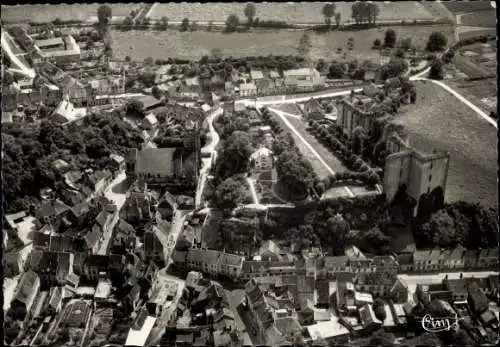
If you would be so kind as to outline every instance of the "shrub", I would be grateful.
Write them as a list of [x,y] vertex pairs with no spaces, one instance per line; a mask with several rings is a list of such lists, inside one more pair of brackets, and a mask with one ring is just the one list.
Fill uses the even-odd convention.
[[426,47],[426,51],[433,52],[442,51],[446,45],[447,44],[447,40],[443,33],[439,32],[434,32],[430,34]]

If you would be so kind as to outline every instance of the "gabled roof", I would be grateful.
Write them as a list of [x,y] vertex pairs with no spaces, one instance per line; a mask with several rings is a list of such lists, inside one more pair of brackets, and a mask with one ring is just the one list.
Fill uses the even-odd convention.
[[36,291],[39,287],[40,281],[39,277],[33,270],[27,270],[22,276],[18,284],[14,295],[13,300],[17,300],[25,304],[28,309],[30,308],[34,300],[37,293]]

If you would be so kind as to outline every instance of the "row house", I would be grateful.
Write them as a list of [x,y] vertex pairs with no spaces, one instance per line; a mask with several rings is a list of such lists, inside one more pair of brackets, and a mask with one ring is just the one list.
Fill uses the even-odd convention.
[[60,285],[60,286],[65,285],[67,276],[73,271],[74,255],[68,252],[55,252],[43,250],[33,250],[30,255],[29,264],[30,269],[36,273],[37,273],[43,286],[48,286],[48,287]]
[[409,255],[399,256],[398,259],[404,260],[405,266],[400,268],[400,272],[406,270],[419,272],[424,271],[438,271],[452,269],[460,270],[463,269],[490,269],[498,267],[498,248],[489,249],[471,250],[465,250],[462,246],[458,246],[451,250],[443,250],[438,249],[428,250],[418,250],[413,253],[412,258],[412,264],[408,262]]
[[179,265],[186,268],[203,272],[215,276],[220,275],[224,275],[236,280],[242,276],[242,272],[244,261],[244,257],[239,255],[231,254],[214,250],[198,248],[192,248],[186,251],[181,251],[175,250],[173,255],[174,261]]
[[109,274],[114,273],[122,273],[126,267],[126,257],[123,255],[110,254],[112,255],[90,255],[85,259],[83,267],[83,275],[89,280],[94,281],[98,281],[99,277],[101,273],[106,273],[109,277]]

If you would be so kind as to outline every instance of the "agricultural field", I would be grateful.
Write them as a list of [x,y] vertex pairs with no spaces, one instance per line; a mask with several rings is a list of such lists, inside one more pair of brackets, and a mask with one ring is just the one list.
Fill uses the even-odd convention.
[[470,45],[461,47],[454,61],[454,62],[458,69],[462,71],[471,78],[490,77],[496,76],[497,64],[497,44],[495,40],[491,40],[486,43],[477,43]]
[[[150,16],[151,19],[159,19],[163,16],[167,16],[171,21],[180,21],[184,18],[188,18],[192,21],[225,21],[228,16],[232,14],[238,15],[241,21],[246,20],[243,12],[246,4],[234,2],[231,3],[157,3]],[[256,3],[256,16],[261,20],[274,20],[285,21],[289,23],[305,23],[324,24],[324,18],[322,14],[322,9],[326,2],[300,2],[296,3]],[[420,3],[416,1],[407,1],[390,3],[377,2],[380,9],[379,21],[400,20],[428,20],[434,18],[432,14]],[[346,2],[335,2],[336,12],[340,13],[342,23],[352,21],[352,3]]]
[[468,97],[466,98],[485,112],[497,111],[497,82],[496,78],[490,78],[492,79],[473,81],[456,81],[450,80],[445,83],[452,87],[459,93]]
[[469,13],[479,11],[491,10],[492,6],[490,1],[444,1],[443,4],[448,10],[454,14],[458,14]]
[[487,27],[496,28],[496,12],[493,8],[492,10],[483,11],[465,14],[461,15],[459,24],[467,26],[483,27]]
[[[173,29],[164,32],[144,31],[113,32],[114,53],[117,58],[128,56],[136,60],[142,60],[147,57],[158,58],[173,58],[198,59],[205,55],[210,55],[213,48],[220,48],[223,55],[228,56],[240,57],[262,55],[297,54],[296,49],[303,31],[275,30],[261,30],[253,32],[226,34],[219,32],[196,31],[192,32],[183,32]],[[361,31],[337,31],[321,34],[311,33],[311,58],[315,60],[322,58],[327,60],[349,61],[356,59],[360,61],[369,60],[378,62],[380,58],[379,50],[372,50],[373,41],[377,38],[382,40],[387,27],[380,27]],[[454,43],[454,34],[452,25],[431,25],[427,26],[398,26],[393,28],[398,38],[412,37],[414,45],[419,49],[424,48],[430,34],[434,31],[441,31],[448,39],[449,44]],[[354,46],[352,51],[347,51],[347,44],[350,37],[354,38]],[[338,47],[342,48],[342,53],[337,53]],[[343,58],[343,52],[347,52],[345,60]]]
[[[46,23],[51,22],[57,18],[64,21],[69,20],[76,20],[85,21],[92,17],[96,17],[97,9],[101,4],[96,3],[92,4],[74,4],[70,5],[66,4],[23,5],[9,6],[2,5],[1,10],[1,18],[4,23],[24,23],[31,22]],[[120,3],[122,4],[111,4],[113,16],[119,17],[126,16],[133,10],[139,9],[139,4],[130,3],[130,4]]]
[[482,27],[458,26],[457,29],[459,40],[464,40],[474,38],[481,36],[496,36],[497,32],[496,28],[489,28],[489,29]]
[[449,202],[460,200],[475,202],[479,202],[487,206],[496,206],[498,198],[497,191],[497,130],[469,108],[436,84],[428,81],[416,82],[417,94],[417,104],[402,107],[400,116],[398,118],[404,125],[410,136],[410,144],[419,150],[429,153],[434,149],[443,150],[450,152],[450,163],[445,198]]

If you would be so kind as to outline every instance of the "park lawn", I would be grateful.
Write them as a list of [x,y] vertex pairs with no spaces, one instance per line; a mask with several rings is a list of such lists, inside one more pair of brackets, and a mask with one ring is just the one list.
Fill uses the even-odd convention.
[[430,154],[433,149],[448,151],[450,155],[450,163],[445,198],[447,202],[462,200],[472,202],[479,202],[492,207],[496,206],[498,200],[497,193],[497,130],[464,104],[438,85],[428,81],[416,82],[417,94],[417,104],[404,106],[398,118],[404,125],[409,134],[410,143],[414,148]]
[[[283,55],[297,55],[296,48],[303,32],[288,30],[262,30],[249,32],[226,34],[219,32],[196,31],[192,32],[180,32],[174,28],[166,31],[113,31],[114,54],[118,58],[129,56],[135,60],[142,60],[148,57],[164,59],[168,58],[199,59],[205,55],[210,55],[214,48],[219,48],[224,56],[243,57],[252,56]],[[371,60],[378,63],[380,59],[380,51],[371,49],[375,39],[383,40],[387,27],[380,27],[359,31],[333,31],[321,34],[310,32],[312,48],[309,54],[313,60],[323,59],[327,60],[350,61],[356,59],[360,61]],[[428,26],[397,26],[393,27],[398,38],[412,37],[413,41],[417,48],[424,49],[429,36],[434,31],[440,31],[447,37],[449,45],[454,42],[454,34],[452,25],[430,25]],[[350,37],[354,38],[354,44],[352,52],[347,50],[347,42]],[[345,60],[342,54],[337,54],[338,46],[347,52]]]
[[[246,22],[246,18],[244,14],[245,3],[232,2],[230,3],[158,3],[153,10],[151,14],[151,19],[159,19],[165,15],[172,21],[180,21],[184,18],[188,18],[192,21],[214,21],[224,22],[229,15],[234,14],[240,18],[240,22]],[[256,15],[260,20],[274,20],[285,21],[288,23],[303,23],[324,24],[324,17],[322,14],[322,9],[326,2],[285,2],[281,3],[255,3]],[[396,20],[433,19],[434,17],[420,2],[414,1],[406,1],[402,2],[392,2],[387,4],[382,2],[377,3],[380,10],[378,20],[382,21],[387,20]],[[341,23],[352,22],[352,2],[335,2],[336,12],[341,14]]]
[[[46,4],[6,6],[2,6],[2,12],[1,16],[2,20],[8,23],[25,23],[29,22],[46,23],[51,22],[57,18],[64,21],[69,20],[76,20],[85,21],[90,17],[97,16],[97,9],[102,4],[94,3],[92,4]],[[127,16],[131,11],[139,8],[138,4],[131,3],[129,4],[122,3],[118,4],[109,4],[112,10],[113,16]]]

